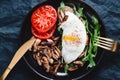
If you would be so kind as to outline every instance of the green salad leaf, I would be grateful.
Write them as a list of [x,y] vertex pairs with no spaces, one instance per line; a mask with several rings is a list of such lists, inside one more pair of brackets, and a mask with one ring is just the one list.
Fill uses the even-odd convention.
[[[100,36],[100,27],[98,19],[94,16],[92,16],[92,20],[94,21],[92,21],[94,25],[90,24],[88,20],[86,18],[85,23],[86,30],[89,35],[90,41],[88,48],[88,52],[87,56],[86,56],[81,60],[84,62],[89,61],[89,63],[88,67],[92,67],[96,65],[94,61],[95,56],[96,58],[98,47],[94,45],[94,41],[95,41],[97,36]],[[93,32],[92,32],[88,29],[92,29]]]
[[68,69],[69,65],[67,64],[65,64],[64,71],[66,74],[68,71]]
[[60,3],[60,7],[64,13],[65,10],[65,5],[63,1]]
[[62,28],[58,27],[57,29],[60,33],[61,35],[63,32]]

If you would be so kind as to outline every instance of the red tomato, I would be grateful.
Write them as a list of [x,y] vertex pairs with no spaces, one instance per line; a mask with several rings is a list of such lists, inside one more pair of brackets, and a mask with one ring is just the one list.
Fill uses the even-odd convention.
[[35,29],[34,28],[33,26],[32,28],[32,34],[36,37],[40,39],[47,39],[51,37],[52,37],[53,33],[54,34],[56,28],[56,24],[55,26],[52,27],[54,28],[52,28],[48,31],[44,33],[40,33]]
[[57,20],[57,12],[56,11],[52,6],[48,5],[43,5],[45,6],[40,6],[39,8],[34,11],[31,17],[32,26],[38,31],[41,33],[44,33],[50,30],[55,24]]

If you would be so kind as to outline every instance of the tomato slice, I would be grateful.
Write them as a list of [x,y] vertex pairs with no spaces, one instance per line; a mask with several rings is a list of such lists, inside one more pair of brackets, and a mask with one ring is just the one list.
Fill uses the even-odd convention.
[[38,31],[33,27],[32,28],[32,34],[36,37],[40,39],[47,39],[53,36],[54,33],[56,28],[56,25],[54,25],[53,28],[52,28],[48,31],[44,33],[41,33]]
[[44,33],[50,30],[55,24],[57,20],[57,12],[56,11],[52,6],[48,5],[45,5],[41,6],[33,12],[32,16],[31,17],[32,26],[38,31],[41,33]]

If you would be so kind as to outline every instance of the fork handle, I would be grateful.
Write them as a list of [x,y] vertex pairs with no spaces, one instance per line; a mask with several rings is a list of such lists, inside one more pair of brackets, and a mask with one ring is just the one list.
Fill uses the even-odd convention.
[[12,59],[10,63],[0,78],[0,80],[5,80],[5,79],[10,72],[16,64],[22,57],[26,52],[30,47],[31,49],[31,47],[36,39],[37,38],[32,37],[32,38],[23,44],[17,51]]

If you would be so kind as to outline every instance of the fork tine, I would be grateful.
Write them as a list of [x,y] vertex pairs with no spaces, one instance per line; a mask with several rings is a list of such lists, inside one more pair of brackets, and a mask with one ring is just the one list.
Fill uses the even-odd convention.
[[114,40],[106,38],[101,37],[97,37],[96,42],[95,40],[95,45],[99,47],[103,48],[107,50],[111,50],[112,49]]
[[111,50],[111,48],[98,44],[94,44],[97,46],[103,48],[107,50]]
[[106,38],[100,37],[96,37],[99,39],[106,40],[107,41],[114,42],[114,40]]
[[100,41],[95,44],[97,44],[105,46],[111,48],[112,46],[112,44],[108,44]]
[[[107,38],[98,37],[97,38],[95,42],[95,44],[99,44],[100,47],[100,44],[103,48],[103,46],[111,49],[113,45],[113,42],[108,42],[113,40],[106,41],[106,39]],[[104,38],[105,40],[103,40]],[[107,39],[107,40],[108,40],[109,39]],[[107,50],[108,50],[108,49],[107,48]]]
[[105,41],[97,38],[96,40],[96,44],[98,42],[100,42],[112,45],[114,43],[106,41]]
[[117,41],[107,38],[101,37],[97,37],[95,43],[94,41],[94,45],[95,45],[104,49],[109,50],[113,52],[114,52],[119,49],[119,43]]

